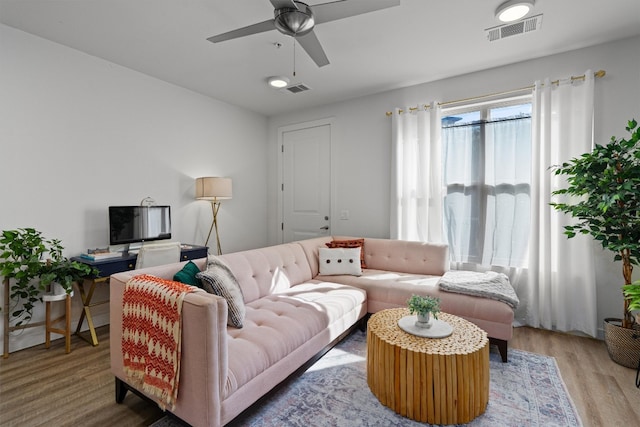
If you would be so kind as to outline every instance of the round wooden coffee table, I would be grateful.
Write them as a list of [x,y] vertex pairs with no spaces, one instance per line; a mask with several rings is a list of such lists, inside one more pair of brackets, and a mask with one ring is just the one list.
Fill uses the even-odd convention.
[[403,416],[422,422],[433,424],[466,424],[486,411],[489,395],[489,343],[486,332],[470,322],[451,314],[439,313],[437,317],[453,326],[453,332],[449,337],[436,339],[422,338],[403,331],[398,325],[398,320],[410,314],[406,307],[381,311],[372,315],[367,324],[367,380],[372,393],[386,406]]

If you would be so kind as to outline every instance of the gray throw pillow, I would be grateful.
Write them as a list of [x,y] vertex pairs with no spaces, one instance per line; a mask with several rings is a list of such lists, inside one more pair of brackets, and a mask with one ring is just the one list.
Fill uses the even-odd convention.
[[246,310],[241,289],[234,275],[225,263],[217,257],[209,257],[206,270],[196,274],[196,277],[201,280],[203,289],[208,292],[222,297],[226,299],[228,307],[228,325],[238,328],[242,328]]

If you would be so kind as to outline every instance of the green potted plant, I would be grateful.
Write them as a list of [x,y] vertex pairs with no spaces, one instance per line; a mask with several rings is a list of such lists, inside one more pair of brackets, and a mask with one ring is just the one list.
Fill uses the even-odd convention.
[[10,285],[11,315],[16,321],[16,327],[30,322],[35,304],[42,301],[42,294],[46,287],[54,283],[59,283],[66,293],[70,293],[72,289],[72,283],[88,275],[96,274],[95,269],[87,265],[71,261],[63,256],[63,247],[59,239],[46,239],[41,232],[31,228],[21,228],[14,230],[3,230],[0,239],[0,273],[6,286]]
[[41,291],[38,284],[33,282],[40,276],[43,257],[48,251],[51,241],[44,238],[40,232],[32,228],[23,228],[14,230],[4,230],[0,239],[0,273],[7,287],[12,279],[10,298],[12,302],[11,311],[11,316],[17,319],[16,326],[30,321],[35,303],[41,301]]
[[98,275],[98,270],[86,264],[80,263],[76,261],[72,261],[63,256],[63,247],[60,240],[56,239],[49,240],[48,257],[45,264],[41,265],[40,278],[40,289],[44,291],[47,286],[58,285],[64,293],[71,294],[73,289],[73,283],[83,279],[85,277]]
[[[85,277],[97,275],[98,270],[88,265],[62,257],[55,261],[48,262],[43,265],[40,277],[40,289],[44,290],[47,286],[58,285],[64,293],[71,294],[73,289],[73,283],[83,279]],[[57,294],[58,292],[53,292]]]
[[421,296],[413,294],[407,301],[407,305],[411,314],[416,314],[418,318],[417,325],[421,325],[424,326],[429,324],[431,314],[437,320],[437,315],[440,311],[440,299],[435,297],[425,296]]
[[630,284],[623,286],[623,293],[625,298],[628,302],[628,310],[631,312],[636,311],[636,323],[640,323],[640,279]]
[[[565,233],[570,239],[579,233],[590,235],[606,249],[615,253],[614,260],[622,262],[622,273],[625,286],[631,284],[633,267],[640,261],[640,128],[635,120],[630,120],[626,128],[630,135],[628,139],[612,137],[607,145],[596,145],[593,150],[555,168],[555,174],[566,176],[568,187],[551,193],[555,196],[567,196],[572,197],[571,201],[550,204],[556,209],[572,216],[577,222],[565,227]],[[633,327],[635,322],[630,312],[629,299],[624,298],[622,319],[607,318],[604,325],[605,339],[610,357],[615,361],[625,366],[636,367],[640,356],[640,341],[632,338],[637,332]]]

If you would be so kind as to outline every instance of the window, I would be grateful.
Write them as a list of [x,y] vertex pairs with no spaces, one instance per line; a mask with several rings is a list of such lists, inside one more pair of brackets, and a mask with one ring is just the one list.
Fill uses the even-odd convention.
[[531,100],[519,98],[515,101],[446,110],[443,114],[442,124],[443,181],[446,191],[443,205],[445,229],[452,261],[485,265],[525,267],[527,263],[527,251],[529,235],[530,206],[531,144]]

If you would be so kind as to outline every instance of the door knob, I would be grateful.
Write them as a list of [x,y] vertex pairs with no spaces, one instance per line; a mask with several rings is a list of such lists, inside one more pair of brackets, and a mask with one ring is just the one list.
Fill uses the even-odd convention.
[[319,229],[323,230],[328,230],[329,228],[329,226],[324,226]]

